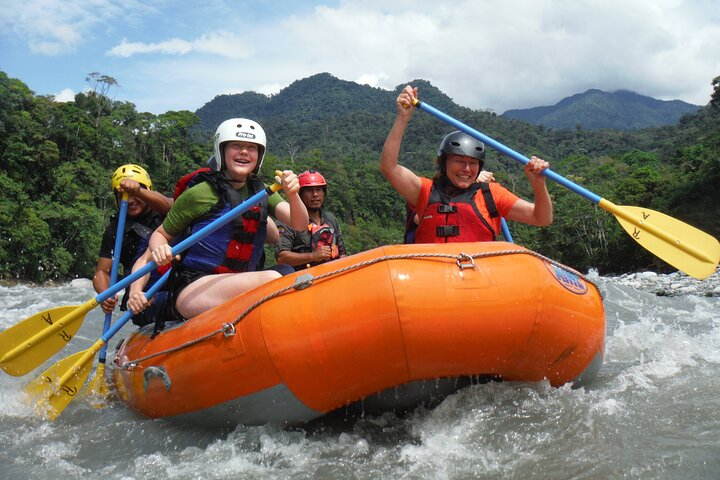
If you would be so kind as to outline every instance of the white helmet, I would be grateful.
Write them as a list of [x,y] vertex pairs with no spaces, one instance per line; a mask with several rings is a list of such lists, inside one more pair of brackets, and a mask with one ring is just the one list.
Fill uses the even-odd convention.
[[218,171],[222,169],[224,164],[224,154],[222,146],[225,142],[232,141],[243,141],[257,144],[259,147],[257,164],[253,172],[257,174],[262,164],[266,148],[266,136],[262,127],[254,121],[242,118],[233,118],[225,121],[220,124],[217,129],[214,138],[214,155],[216,160],[215,167]]

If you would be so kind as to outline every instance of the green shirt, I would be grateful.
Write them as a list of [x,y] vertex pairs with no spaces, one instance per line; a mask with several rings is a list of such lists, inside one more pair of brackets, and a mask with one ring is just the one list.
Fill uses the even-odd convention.
[[[186,190],[176,199],[171,209],[168,213],[163,223],[163,228],[170,236],[174,237],[184,232],[186,228],[191,225],[205,214],[215,205],[220,201],[220,197],[209,183],[203,182]],[[268,210],[270,214],[274,216],[276,207],[285,200],[281,197],[279,193],[274,193],[268,197]],[[247,185],[238,190],[243,198],[250,198]]]

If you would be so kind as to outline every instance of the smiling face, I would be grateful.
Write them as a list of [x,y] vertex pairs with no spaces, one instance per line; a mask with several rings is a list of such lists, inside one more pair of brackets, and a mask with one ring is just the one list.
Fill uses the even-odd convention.
[[456,187],[460,189],[466,189],[473,185],[480,171],[480,163],[478,159],[468,156],[452,154],[446,158],[446,174],[450,182]]
[[134,195],[130,195],[128,198],[127,216],[132,217],[137,217],[144,213],[148,206],[146,202]]
[[230,179],[240,181],[246,180],[253,171],[257,163],[259,156],[259,149],[257,144],[243,141],[230,141],[223,145],[225,169]]
[[[149,207],[146,201],[145,201],[138,196],[133,194],[128,193],[127,206],[127,215],[132,218],[140,217]],[[121,205],[122,193],[116,190],[115,196],[118,207]],[[139,188],[145,189],[144,185]]]

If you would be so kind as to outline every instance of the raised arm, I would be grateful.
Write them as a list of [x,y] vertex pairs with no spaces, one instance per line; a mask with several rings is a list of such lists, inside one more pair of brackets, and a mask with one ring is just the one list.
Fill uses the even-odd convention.
[[275,209],[275,217],[292,228],[298,231],[302,231],[306,229],[309,222],[308,212],[306,207],[299,196],[300,185],[296,174],[289,170],[287,170],[282,173],[281,179],[283,187],[283,191],[288,198],[288,202],[281,202]]
[[398,113],[392,127],[386,139],[380,159],[380,170],[383,175],[390,183],[393,188],[407,201],[412,205],[416,206],[421,188],[421,180],[416,174],[398,163],[398,159],[404,133],[415,108],[413,102],[417,97],[417,88],[406,86],[396,99]]
[[173,198],[170,198],[156,191],[146,189],[141,187],[140,183],[132,179],[126,178],[121,181],[118,191],[122,192],[125,191],[130,195],[136,196],[143,201],[153,210],[165,216],[172,206],[174,202]]
[[535,156],[533,156],[525,167],[525,173],[534,191],[534,204],[521,199],[518,200],[509,211],[507,218],[511,220],[520,222],[535,226],[547,226],[551,224],[553,220],[553,209],[551,200],[546,185],[546,177],[540,173],[549,167],[549,163]]
[[279,236],[279,231],[276,224],[271,217],[267,217],[266,235],[265,244],[274,245],[278,243],[280,235]]

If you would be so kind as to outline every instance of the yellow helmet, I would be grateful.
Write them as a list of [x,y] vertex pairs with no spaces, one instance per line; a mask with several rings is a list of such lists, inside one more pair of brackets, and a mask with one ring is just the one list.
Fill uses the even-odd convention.
[[139,166],[134,164],[128,164],[120,167],[115,171],[112,177],[112,190],[116,192],[122,180],[128,178],[136,181],[149,190],[152,190],[152,182],[146,170]]

